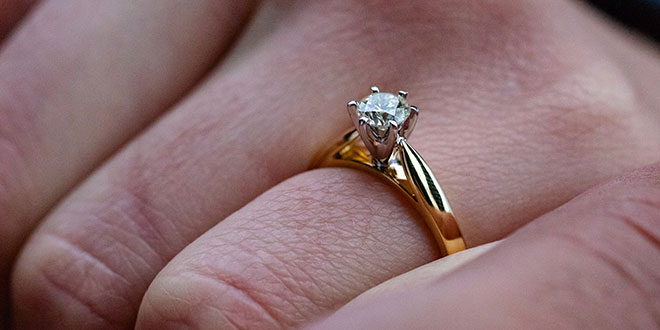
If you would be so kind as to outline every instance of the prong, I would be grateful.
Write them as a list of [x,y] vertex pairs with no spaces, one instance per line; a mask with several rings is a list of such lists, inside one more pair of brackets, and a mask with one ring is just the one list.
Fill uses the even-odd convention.
[[363,130],[365,138],[367,138],[373,144],[377,144],[382,139],[379,135],[377,131],[375,131],[373,127],[370,125],[368,123],[365,119],[361,118],[359,121],[359,125]]
[[399,127],[397,123],[393,121],[389,121],[389,127],[385,134],[375,145],[376,152],[371,154],[379,163],[383,164],[387,162],[391,155],[398,138],[398,133]]
[[370,126],[364,119],[359,119],[358,122],[357,130],[362,140],[369,151],[373,155],[376,151],[375,142],[376,142]]
[[409,116],[404,122],[401,129],[400,134],[403,138],[408,139],[413,130],[416,124],[418,118],[419,110],[416,106],[411,106],[410,108],[411,112]]
[[398,92],[398,95],[404,98],[405,99],[407,99],[408,93],[408,92],[402,90]]
[[373,158],[377,164],[381,164],[381,158],[383,158],[378,156],[382,153],[380,144],[381,146],[380,138],[376,136],[371,127],[364,119],[359,119],[358,124],[357,130],[364,144]]
[[378,87],[376,86],[372,86],[371,88],[371,92],[374,93],[378,93],[380,92]]
[[356,101],[349,101],[347,105],[347,110],[350,118],[353,123],[356,127],[356,129],[359,124],[358,116],[357,113],[357,107],[358,105]]
[[389,123],[389,127],[388,131],[391,131],[393,129],[396,131],[398,131],[399,127],[398,123],[396,121],[392,120],[391,120],[387,123]]
[[[392,140],[395,144],[397,140],[399,135],[400,129],[400,127],[398,123],[393,120],[389,120],[389,127],[387,131],[387,134],[384,139],[382,139],[383,143],[387,144],[388,146]],[[393,145],[392,143],[392,147],[393,149]],[[391,154],[391,150],[390,148],[390,152]]]
[[366,145],[368,146],[370,142],[373,142],[373,134],[371,133],[371,129],[367,122],[363,119],[359,119],[357,129],[365,144]]

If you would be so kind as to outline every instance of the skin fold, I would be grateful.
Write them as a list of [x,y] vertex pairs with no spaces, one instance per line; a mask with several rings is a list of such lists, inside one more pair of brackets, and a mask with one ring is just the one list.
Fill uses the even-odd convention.
[[28,12],[30,7],[34,4],[35,0],[3,0],[0,4],[0,42],[4,39],[10,34],[14,27]]
[[[309,327],[341,328],[349,324],[380,328],[362,309],[378,313],[409,300],[412,307],[426,298],[451,312],[461,288],[486,286],[491,272],[504,279],[511,265],[532,268],[504,281],[511,293],[503,296],[504,303],[479,306],[485,317],[456,325],[476,328],[486,319],[503,328],[521,327],[547,308],[570,308],[584,297],[571,297],[529,310],[520,309],[526,289],[544,290],[553,262],[569,265],[597,283],[614,283],[613,293],[623,292],[631,282],[617,277],[613,269],[636,267],[635,276],[656,277],[657,222],[644,205],[621,202],[642,221],[625,224],[617,214],[612,221],[623,228],[619,238],[656,263],[645,265],[597,247],[546,252],[558,231],[589,227],[605,204],[597,191],[571,200],[611,178],[660,161],[660,97],[657,92],[660,67],[657,50],[573,1],[410,1],[403,4],[381,0],[283,1],[115,1],[41,0],[0,47],[0,270],[4,291],[1,297],[16,329],[271,329]],[[504,239],[503,243],[451,272],[426,272],[426,281],[410,275],[410,293],[394,289],[387,295],[361,293],[439,258],[427,228],[399,193],[372,176],[346,169],[309,169],[313,157],[351,125],[345,111],[346,101],[367,95],[372,84],[384,91],[408,90],[411,102],[420,107],[420,119],[410,141],[431,166],[450,199],[469,247]],[[648,303],[659,289],[646,284],[624,300],[649,312],[630,315],[629,328],[643,328],[657,318],[658,305]],[[655,168],[631,175],[630,192],[640,190],[651,211],[658,199]],[[586,306],[579,313],[605,323],[604,313],[624,313],[617,305]],[[463,303],[496,301],[502,287],[475,294]],[[444,317],[429,310],[420,319],[419,328],[432,327]],[[409,308],[391,317],[407,321],[425,309]],[[455,296],[438,297],[453,282]],[[544,318],[570,329],[551,312]],[[591,276],[599,268],[613,277]]]

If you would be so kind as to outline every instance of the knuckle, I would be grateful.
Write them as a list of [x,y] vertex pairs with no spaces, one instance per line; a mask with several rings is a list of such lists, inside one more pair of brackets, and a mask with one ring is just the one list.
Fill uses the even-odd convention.
[[[360,24],[346,24],[347,20],[338,21],[348,28],[366,29],[373,34],[377,32],[382,33],[404,32],[408,29],[426,28],[435,29],[442,27],[454,27],[453,32],[462,32],[473,31],[477,28],[482,29],[484,33],[500,35],[502,31],[507,28],[507,24],[525,23],[531,27],[540,27],[539,17],[543,14],[543,10],[554,8],[542,2],[514,1],[509,0],[487,2],[476,0],[463,1],[459,0],[444,0],[440,1],[416,0],[400,3],[383,0],[334,0],[323,3],[330,13],[337,15],[348,15],[351,21]],[[485,27],[470,26],[476,21],[481,22]],[[346,8],[353,9],[348,12]]]
[[[641,114],[632,88],[618,68],[606,59],[586,64],[581,64],[572,68],[545,90],[539,93],[522,109],[527,111],[526,115],[520,116],[529,123],[521,127],[545,133],[531,135],[539,145],[555,146],[571,157],[580,158],[599,152],[606,145],[610,150],[631,155],[648,154],[649,143],[644,141],[653,131],[645,123],[646,119]],[[618,162],[625,161],[621,158]]]
[[533,235],[533,241],[527,242],[527,248],[540,247],[539,253],[549,255],[539,262],[556,270],[533,278],[533,285],[538,291],[533,295],[547,297],[547,303],[553,306],[550,310],[562,310],[572,316],[565,319],[578,329],[587,321],[600,322],[602,326],[614,324],[616,328],[641,329],[652,327],[660,317],[660,213],[660,186],[649,184],[648,178],[627,176],[594,188],[528,226],[528,228],[543,227],[544,236]]
[[[616,225],[624,226],[631,230],[634,227],[640,227],[652,229],[656,232],[655,234],[649,233],[648,238],[655,237],[660,226],[660,187],[656,187],[650,184],[633,184],[632,186],[626,183],[627,178],[620,180],[616,180],[596,188],[586,194],[591,195],[595,195],[601,201],[607,203],[599,208],[604,214],[603,216],[594,218],[588,221],[590,225],[593,223],[594,227],[599,229],[605,227]],[[639,235],[628,235],[636,231],[621,232],[621,239],[628,237],[635,239],[639,238]]]
[[[140,300],[152,277],[166,262],[168,257],[158,248],[167,246],[160,230],[166,226],[146,199],[139,197],[127,187],[109,185],[97,194],[79,194],[77,198],[65,202],[47,221],[47,225],[37,233],[28,245],[27,252],[19,260],[20,266],[14,274],[16,281],[13,290],[20,302],[37,303],[72,319],[79,318],[83,328],[90,328],[99,321],[103,328],[130,327],[136,316]],[[62,303],[66,300],[73,300],[78,309]],[[41,290],[54,293],[43,297],[38,294]],[[18,311],[19,315],[27,311]]]
[[[16,309],[15,313],[18,324],[56,329],[69,326],[76,328],[94,327],[100,329],[112,329],[128,325],[119,315],[131,302],[128,298],[127,287],[123,284],[126,280],[98,258],[80,246],[67,239],[50,234],[41,237],[39,242],[32,246],[21,257],[14,272],[12,293]],[[34,310],[42,310],[50,312],[35,315]],[[116,283],[123,283],[119,287]]]
[[[428,60],[438,61],[443,56],[450,56],[452,60],[468,59],[480,65],[499,60],[501,67],[490,70],[503,69],[505,65],[520,64],[535,59],[548,61],[553,58],[545,51],[556,42],[561,42],[560,30],[553,29],[552,20],[557,18],[548,13],[565,9],[566,4],[558,2],[495,1],[485,2],[476,0],[466,1],[431,1],[425,0],[395,3],[381,0],[362,1],[352,0],[336,0],[327,2],[309,4],[306,13],[314,18],[315,35],[321,33],[323,37],[314,39],[324,45],[340,45],[344,48],[359,47],[359,51],[346,50],[350,57],[361,56],[374,62],[389,56],[398,60],[424,57]],[[391,50],[403,42],[407,47],[397,47],[396,51]],[[458,61],[462,66],[465,61]]]
[[602,281],[594,281],[577,291],[590,295],[595,291],[601,295],[614,296],[623,304],[639,306],[644,315],[656,320],[660,318],[660,243],[660,188],[647,186],[637,187],[633,190],[621,188],[620,182],[614,182],[587,193],[588,198],[592,203],[590,210],[591,214],[578,219],[570,232],[559,229],[558,237],[571,246],[576,255],[583,257],[583,261],[594,265],[589,271],[597,271],[600,278],[609,279]]

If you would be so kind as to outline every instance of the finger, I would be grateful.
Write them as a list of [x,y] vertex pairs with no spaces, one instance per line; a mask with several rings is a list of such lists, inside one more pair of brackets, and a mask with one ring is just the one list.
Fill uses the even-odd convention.
[[[448,274],[438,274],[433,280],[427,280],[428,274],[415,274],[417,270],[410,273],[406,286],[387,288],[391,283],[385,283],[379,292],[358,298],[310,329],[436,329],[440,324],[444,328],[485,329],[649,329],[657,327],[660,314],[660,226],[660,166],[655,165],[585,193],[562,207],[542,217],[479,258]],[[415,282],[410,280],[418,275],[420,280]]]
[[[297,2],[275,26],[265,29],[273,33],[255,44],[259,47],[234,67],[221,69],[174,111],[128,147],[54,211],[26,249],[15,272],[15,301],[21,306],[41,305],[81,322],[99,322],[105,316],[112,323],[127,324],[134,319],[142,295],[157,272],[188,243],[265,190],[288,177],[306,169],[314,154],[342,132],[348,122],[343,109],[347,95],[360,96],[359,90],[377,81],[410,88],[418,92],[418,105],[428,110],[412,141],[436,170],[454,205],[469,244],[474,245],[502,237],[541,212],[548,210],[607,176],[652,160],[657,129],[637,111],[628,86],[607,58],[595,66],[590,56],[575,56],[576,43],[587,55],[596,52],[588,36],[552,27],[557,16],[581,21],[567,5],[538,3],[534,10],[520,4],[483,8],[477,4],[422,2],[413,7],[383,6],[373,2]],[[520,26],[502,26],[493,9],[513,18]],[[427,24],[393,24],[398,19],[418,20],[421,11]],[[390,46],[405,39],[408,46],[392,53]],[[93,290],[72,284],[71,277],[86,281]],[[422,252],[433,247],[425,240],[414,241]],[[17,311],[17,319],[35,320],[26,310]],[[417,266],[437,256],[429,254],[415,261]],[[484,42],[494,47],[490,53],[482,54]],[[389,33],[372,33],[373,25]],[[347,25],[347,16],[362,24]],[[498,47],[509,42],[516,51]],[[42,322],[61,320],[44,315]],[[452,19],[460,12],[468,18]],[[79,304],[59,303],[75,299]],[[475,28],[474,20],[486,22]],[[520,57],[533,64],[521,64]],[[429,40],[417,38],[428,34]]]
[[[159,274],[144,297],[138,318],[137,329],[176,329],[184,325],[199,329],[266,329],[295,328],[310,319],[334,309],[366,290],[394,276],[437,258],[433,240],[406,201],[388,186],[366,174],[345,169],[325,169],[299,175],[273,188],[210,230],[174,258]],[[477,248],[442,260],[445,272],[467,260],[481,249]]]
[[438,257],[432,238],[402,197],[390,187],[366,174],[346,169],[323,169],[299,175],[275,187],[226,219],[190,245],[168,264],[150,286],[141,306],[137,329],[175,329],[185,324],[197,329],[266,329],[291,328],[313,315],[337,306],[374,285]]
[[196,2],[190,5],[179,1],[74,1],[44,1],[3,48],[0,57],[0,217],[2,224],[0,231],[0,284],[5,286],[10,263],[20,244],[35,222],[68,190],[104,158],[166,108],[195,83],[216,59],[240,24],[240,19],[227,19],[247,15],[248,1],[238,5],[232,1]]

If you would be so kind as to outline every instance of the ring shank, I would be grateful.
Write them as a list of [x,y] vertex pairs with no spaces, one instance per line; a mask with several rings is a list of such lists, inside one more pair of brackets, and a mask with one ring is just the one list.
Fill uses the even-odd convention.
[[341,141],[332,146],[322,155],[318,158],[313,167],[346,167],[361,170],[386,179],[389,182],[405,193],[409,200],[424,219],[440,247],[441,255],[444,256],[458,252],[466,248],[464,240],[454,217],[448,201],[442,189],[428,166],[419,154],[405,140],[401,141],[395,155],[386,167],[377,167],[369,152],[361,142],[357,131],[353,130],[344,135]]

